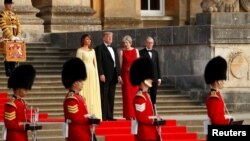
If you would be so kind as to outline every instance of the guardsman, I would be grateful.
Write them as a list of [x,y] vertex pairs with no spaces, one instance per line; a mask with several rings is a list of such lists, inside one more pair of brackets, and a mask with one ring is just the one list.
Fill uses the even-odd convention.
[[82,97],[79,93],[83,87],[83,82],[86,78],[87,77],[85,65],[79,58],[73,58],[69,60],[63,65],[62,76],[62,82],[65,88],[69,90],[67,94],[66,95],[63,106],[64,106],[64,113],[65,121],[67,125],[68,129],[68,131],[66,131],[66,135],[67,141],[87,141],[96,140],[95,134],[91,134],[91,125],[94,124],[99,124],[100,120],[100,119],[93,120],[95,119],[95,118],[88,114],[88,113],[84,97]]
[[[12,0],[4,0],[4,3],[5,9],[1,12],[0,17],[0,26],[3,32],[3,34],[2,38],[5,39],[14,41],[15,40],[21,40],[21,29],[19,19],[17,15],[13,12],[12,7],[13,3]],[[14,69],[16,64],[16,62],[7,61],[5,60],[4,62],[5,66],[6,76],[10,76]]]
[[231,124],[229,123],[233,121],[233,117],[228,114],[227,109],[222,96],[221,97],[220,89],[222,89],[224,85],[224,80],[226,80],[227,76],[226,77],[227,69],[227,63],[225,59],[220,56],[218,56],[211,59],[206,66],[204,76],[206,84],[209,84],[211,87],[206,100],[207,113],[210,120],[211,124],[222,125],[226,125]]
[[140,58],[136,60],[135,60],[132,65],[130,71],[130,78],[132,85],[137,86],[139,86],[140,89],[134,98],[134,100],[135,114],[138,125],[138,131],[135,135],[135,139],[138,141],[160,141],[161,139],[160,126],[164,125],[166,121],[162,119],[155,114],[152,102],[151,101],[149,93],[149,88],[152,87],[152,82],[154,77],[153,66],[153,62],[148,58]]
[[7,134],[6,141],[28,141],[27,129],[28,130],[29,130],[30,124],[27,119],[26,112],[27,109],[25,101],[23,99],[27,94],[29,90],[31,90],[33,83],[35,78],[36,72],[32,65],[21,65],[16,68],[11,76],[9,77],[8,82],[8,88],[13,89],[13,91],[14,95],[12,97],[10,101],[5,104],[4,118],[4,122],[5,126],[7,129]]

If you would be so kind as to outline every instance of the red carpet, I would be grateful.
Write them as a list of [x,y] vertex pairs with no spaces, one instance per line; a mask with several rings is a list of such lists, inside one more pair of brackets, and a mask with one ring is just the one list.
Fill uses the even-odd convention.
[[[105,136],[105,141],[118,141],[116,140],[123,141],[134,141],[134,136],[129,132],[131,131],[130,126],[130,121],[122,120],[119,120],[115,121],[102,121],[100,125],[96,127],[96,135],[99,136]],[[188,132],[185,126],[177,126],[176,121],[177,120],[167,120],[167,122],[165,126],[162,126],[162,137],[163,141],[202,141],[197,138],[197,134]]]

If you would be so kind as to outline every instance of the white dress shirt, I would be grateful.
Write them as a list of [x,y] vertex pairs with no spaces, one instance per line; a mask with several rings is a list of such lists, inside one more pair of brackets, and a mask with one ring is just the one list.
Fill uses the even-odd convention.
[[109,45],[106,45],[109,51],[114,62],[114,69],[116,67],[116,63],[115,56],[113,48]]
[[145,50],[147,50],[150,57],[152,60],[152,49],[145,48],[147,49]]

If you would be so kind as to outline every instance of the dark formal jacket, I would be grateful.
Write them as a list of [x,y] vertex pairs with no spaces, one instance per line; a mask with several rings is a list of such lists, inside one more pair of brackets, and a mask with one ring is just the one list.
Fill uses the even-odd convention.
[[110,82],[112,81],[116,83],[118,82],[118,77],[120,74],[120,69],[118,53],[117,49],[118,48],[112,47],[114,51],[115,57],[116,68],[114,70],[114,62],[110,53],[108,49],[104,43],[95,48],[96,56],[97,60],[97,64],[98,70],[99,75],[105,75],[106,82]]
[[[159,59],[158,52],[156,50],[152,49],[152,59],[154,67],[154,81],[158,81],[156,80],[161,79],[161,75],[159,63]],[[150,58],[150,56],[146,48],[145,46],[145,48],[139,51],[140,57],[145,57]]]

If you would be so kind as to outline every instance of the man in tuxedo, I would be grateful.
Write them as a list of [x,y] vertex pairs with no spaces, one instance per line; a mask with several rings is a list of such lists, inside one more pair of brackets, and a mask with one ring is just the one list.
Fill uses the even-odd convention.
[[97,61],[97,65],[99,76],[100,83],[101,97],[102,117],[103,121],[108,120],[114,120],[113,116],[114,106],[114,102],[116,86],[117,82],[121,83],[122,79],[120,75],[120,67],[118,53],[117,48],[111,46],[111,45],[113,38],[113,33],[111,32],[104,32],[103,35],[103,43],[100,45],[96,46],[95,50],[96,54]]
[[149,90],[150,97],[153,105],[157,104],[156,103],[157,88],[161,85],[161,76],[159,62],[158,52],[154,49],[153,50],[154,43],[154,39],[152,37],[148,36],[145,41],[146,48],[140,50],[139,53],[141,57],[146,57],[151,59],[153,63],[154,76],[152,86]]

